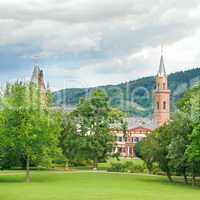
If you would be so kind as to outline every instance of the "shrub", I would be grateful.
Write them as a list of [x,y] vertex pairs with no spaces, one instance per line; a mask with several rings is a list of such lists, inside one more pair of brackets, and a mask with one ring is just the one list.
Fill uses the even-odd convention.
[[125,168],[123,164],[121,163],[111,163],[111,167],[109,168],[108,169],[109,172],[125,172]]
[[123,172],[138,173],[144,173],[146,169],[147,172],[146,166],[145,168],[145,165],[141,164],[137,164],[131,161],[128,161],[124,163],[111,163],[111,167],[108,170],[108,171],[113,172]]
[[138,165],[134,164],[132,169],[129,171],[132,173],[144,173],[146,168],[145,167],[144,165]]
[[160,168],[158,165],[159,164],[153,164],[152,171],[151,173],[155,175],[164,175],[165,174]]

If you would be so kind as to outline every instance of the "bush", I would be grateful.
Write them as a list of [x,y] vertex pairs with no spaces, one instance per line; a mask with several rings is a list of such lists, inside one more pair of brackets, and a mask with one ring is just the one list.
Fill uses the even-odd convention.
[[165,174],[160,168],[158,165],[159,164],[153,164],[152,171],[151,173],[155,175],[165,175]]
[[107,170],[109,171],[112,172],[122,172],[137,173],[143,173],[147,171],[147,170],[145,166],[146,165],[140,164],[135,164],[135,163],[131,161],[128,161],[124,163],[111,163],[111,167]]
[[121,163],[111,163],[111,167],[109,168],[108,169],[109,172],[125,172],[125,168],[123,164]]

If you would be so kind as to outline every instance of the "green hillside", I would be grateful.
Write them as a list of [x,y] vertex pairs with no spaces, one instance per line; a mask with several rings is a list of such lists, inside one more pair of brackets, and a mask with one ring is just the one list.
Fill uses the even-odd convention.
[[[140,79],[116,85],[110,85],[97,87],[106,91],[110,99],[111,104],[115,107],[119,108],[124,111],[130,116],[139,116],[146,117],[151,116],[153,110],[152,99],[152,92],[155,87],[155,77],[146,77]],[[177,72],[169,75],[168,78],[169,83],[169,87],[171,91],[171,102],[172,112],[175,108],[175,102],[181,97],[182,97],[187,88],[191,86],[200,80],[200,67],[192,70]],[[67,106],[67,107],[71,107],[75,106],[78,102],[80,98],[89,95],[95,88],[73,88],[69,89],[66,89],[58,91],[54,93],[54,101],[55,105],[59,105],[63,104]]]

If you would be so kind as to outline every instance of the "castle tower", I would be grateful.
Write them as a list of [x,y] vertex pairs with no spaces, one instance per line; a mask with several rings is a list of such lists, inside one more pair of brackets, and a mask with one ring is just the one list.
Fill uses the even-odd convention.
[[161,55],[160,62],[159,70],[158,73],[156,77],[156,88],[154,91],[154,119],[157,125],[157,126],[161,126],[167,122],[170,118],[170,91],[168,88],[168,80],[167,75],[165,69],[163,55]]
[[43,70],[40,69],[38,65],[35,65],[34,68],[31,80],[31,82],[37,86],[40,92],[39,95],[40,93],[39,99],[40,97],[40,102],[44,105],[46,104],[47,100],[47,95],[44,79],[44,75]]
[[39,87],[41,91],[45,91],[46,90],[45,86],[44,77],[43,70],[40,70],[39,66],[37,65],[35,65],[34,68],[31,80],[31,82],[35,84]]

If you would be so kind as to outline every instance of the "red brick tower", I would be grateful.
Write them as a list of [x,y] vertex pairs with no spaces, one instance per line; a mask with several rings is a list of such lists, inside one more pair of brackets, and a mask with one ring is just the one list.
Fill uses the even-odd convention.
[[156,88],[154,91],[154,119],[158,126],[161,126],[167,122],[170,118],[170,91],[168,88],[168,80],[167,75],[165,69],[163,55],[161,55],[160,64],[158,73],[156,77]]

